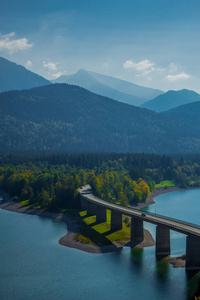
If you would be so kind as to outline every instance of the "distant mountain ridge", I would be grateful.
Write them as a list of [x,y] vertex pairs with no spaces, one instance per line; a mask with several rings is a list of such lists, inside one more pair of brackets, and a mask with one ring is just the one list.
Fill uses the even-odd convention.
[[34,88],[29,90],[5,92],[0,94],[0,151],[52,150],[50,151],[81,152],[145,152],[152,153],[197,152],[200,145],[200,133],[199,129],[179,121],[168,115],[160,114],[144,109],[126,104],[95,94],[77,86],[62,84],[51,84],[51,85]]
[[156,112],[161,112],[169,110],[182,105],[187,104],[194,102],[200,101],[200,94],[197,93],[193,91],[185,89],[177,91],[169,91],[161,95],[160,95],[153,99],[141,105],[142,108],[146,108]]
[[40,76],[28,70],[24,67],[8,60],[2,57],[0,57],[0,92],[8,91],[13,90],[18,90],[29,89],[33,87],[41,86],[45,85],[49,85],[51,82]]
[[157,96],[163,93],[163,91],[150,88],[143,87],[129,82],[108,76],[88,71],[81,69],[77,73],[70,75],[64,75],[51,82],[56,83],[64,83],[76,85],[87,89],[93,92],[103,96],[108,97],[121,102],[133,105],[139,106],[143,103],[150,99],[152,99]]

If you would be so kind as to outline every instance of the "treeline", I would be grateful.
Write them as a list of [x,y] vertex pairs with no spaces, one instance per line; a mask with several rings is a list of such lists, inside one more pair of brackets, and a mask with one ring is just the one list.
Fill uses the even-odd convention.
[[88,153],[83,154],[68,154],[58,155],[52,154],[46,155],[42,154],[38,156],[34,155],[25,157],[13,155],[3,156],[0,157],[0,188],[5,190],[17,201],[23,201],[27,200],[30,204],[48,209],[54,211],[70,208],[79,207],[78,187],[89,183],[92,187],[95,194],[100,197],[106,200],[123,205],[135,204],[139,202],[144,202],[154,188],[155,184],[165,180],[174,180],[175,184],[182,187],[193,186],[200,186],[200,166],[198,162],[181,159],[180,158],[174,159],[168,156],[163,156],[152,154],[126,154],[106,153],[102,154]]
[[[79,207],[79,202],[78,191],[79,187],[88,183],[93,187],[94,194],[106,200],[124,205],[145,201],[150,193],[150,189],[147,183],[140,178],[138,181],[133,181],[127,171],[120,165],[116,161],[109,171],[98,168],[91,170],[73,168],[67,165],[68,164],[53,165],[46,162],[40,162],[36,164],[30,163],[26,163],[22,165],[5,165],[0,168],[0,187],[9,193],[13,197],[15,201],[22,201],[29,200],[29,204],[45,208],[52,211],[65,209]],[[106,169],[105,164],[102,168]]]
[[[43,151],[38,152],[27,152],[4,155],[0,155],[0,164],[11,164],[16,165],[23,164],[24,162],[28,163],[30,161],[36,165],[43,162],[53,165],[64,165],[72,168],[89,170],[96,169],[101,172],[107,170],[114,170],[118,171],[123,169],[128,171],[132,180],[137,180],[142,177],[146,181],[152,180],[158,183],[164,180],[174,180],[177,185],[184,187],[186,187],[192,184],[199,186],[200,166],[200,154],[194,154],[182,156],[182,155],[171,156],[154,154],[148,154],[140,153],[142,154],[124,153],[77,153],[73,154],[67,153],[59,153]],[[114,169],[112,168],[114,163]]]

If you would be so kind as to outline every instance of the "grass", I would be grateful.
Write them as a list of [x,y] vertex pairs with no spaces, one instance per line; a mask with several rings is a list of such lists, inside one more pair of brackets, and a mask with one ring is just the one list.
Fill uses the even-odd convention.
[[126,220],[123,216],[122,223],[122,229],[117,231],[110,230],[111,216],[111,211],[107,209],[107,221],[103,223],[97,224],[96,221],[96,216],[87,216],[87,211],[82,211],[81,210],[80,215],[82,219],[82,228],[81,232],[77,233],[75,238],[82,243],[95,244],[100,246],[103,245],[109,245],[113,243],[111,242],[117,241],[120,245],[120,241],[126,242],[130,241],[130,222],[127,222],[127,218]]
[[20,204],[23,206],[27,206],[29,204],[29,200],[23,200],[25,201],[21,201]]
[[94,246],[94,244],[91,239],[82,235],[78,233],[75,235],[75,240],[76,240],[82,243],[83,244],[93,244]]
[[160,183],[155,185],[156,190],[158,188],[172,187],[176,186],[173,180],[169,181],[171,180],[164,180],[166,181],[161,181]]
[[20,202],[21,205],[26,207],[27,208],[41,209],[42,208],[41,205],[31,205],[29,204],[29,200],[25,200]]
[[[130,241],[130,221],[127,220],[127,217],[123,217],[122,220],[122,229],[117,231],[114,231],[110,229],[111,219],[111,212],[112,211],[108,210],[106,211],[107,215],[107,221],[103,223],[96,223],[96,215],[92,216],[87,216],[87,211],[83,211],[79,212],[79,216],[81,217],[81,222],[80,220],[79,225],[81,225],[81,230],[75,235],[75,239],[80,242],[84,244],[103,245],[111,245],[113,241],[118,241],[120,245],[120,241],[126,242]],[[26,200],[19,203],[22,205],[27,207],[33,207],[29,205],[29,200]],[[36,206],[33,208],[37,209],[41,209],[41,206]],[[73,212],[74,216],[77,216],[78,212],[76,211],[77,212]],[[67,211],[68,210],[64,210],[61,212],[66,213]],[[70,215],[72,213],[71,209],[70,211]]]

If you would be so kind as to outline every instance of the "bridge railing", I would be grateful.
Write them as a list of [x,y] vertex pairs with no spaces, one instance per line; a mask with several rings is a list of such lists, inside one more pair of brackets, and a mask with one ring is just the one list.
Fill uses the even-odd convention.
[[185,221],[171,217],[166,216],[155,213],[143,211],[144,210],[139,210],[139,211],[147,213],[149,215],[160,217],[167,220],[171,220],[177,222],[187,225],[193,226],[194,227],[200,229],[200,225],[196,224],[186,221]]
[[[130,207],[125,207],[126,208],[130,208],[134,210],[135,209],[135,210],[147,213],[149,215],[159,217],[164,219],[173,221],[181,223],[185,225],[193,226],[194,227],[200,229],[200,225],[195,224],[190,222],[185,221],[171,217],[165,216],[155,213],[148,212],[141,210],[133,208],[134,207],[128,206]],[[89,197],[87,196],[91,195],[93,198],[94,199],[90,199],[92,200],[96,200],[94,198],[101,200],[105,201],[106,202],[111,203],[109,202],[107,201],[99,198],[92,194],[91,191],[87,193],[85,193],[85,198],[88,200],[90,200]],[[120,207],[121,205],[114,204]],[[81,195],[84,197],[84,194]],[[125,206],[121,206],[123,207]],[[113,204],[115,203],[112,203]]]

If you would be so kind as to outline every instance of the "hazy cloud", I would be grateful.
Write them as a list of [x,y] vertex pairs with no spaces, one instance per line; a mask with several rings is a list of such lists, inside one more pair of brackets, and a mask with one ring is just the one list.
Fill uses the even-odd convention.
[[5,35],[1,35],[0,33],[0,50],[6,50],[11,54],[18,51],[23,51],[28,49],[32,47],[33,45],[33,43],[29,44],[27,39],[25,38],[18,39],[14,39],[15,33],[16,32],[10,32],[12,33]]
[[44,60],[43,62],[43,67],[46,68],[51,71],[57,71],[57,64],[59,63],[48,62],[47,64]]
[[105,62],[101,65],[105,68],[109,68],[110,67],[108,63],[106,62]]
[[28,60],[25,65],[25,67],[29,69],[30,68],[32,67],[32,62],[29,60]]
[[170,63],[168,67],[169,71],[169,73],[173,73],[177,71],[178,69],[178,68],[175,63]]
[[191,76],[190,75],[185,73],[186,72],[181,72],[181,73],[174,75],[168,75],[167,74],[166,79],[170,81],[175,81],[183,79],[187,79]]
[[62,71],[58,72],[54,74],[50,75],[55,79],[56,79],[64,74],[66,72],[60,72]]
[[131,60],[127,60],[123,65],[124,68],[127,69],[133,69],[137,71],[138,72],[142,73],[144,75],[151,73],[151,72],[156,70],[155,65],[154,63],[147,59],[143,59],[137,63]]

